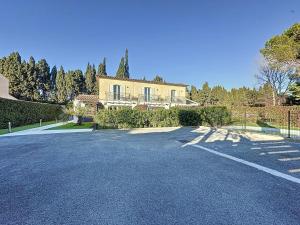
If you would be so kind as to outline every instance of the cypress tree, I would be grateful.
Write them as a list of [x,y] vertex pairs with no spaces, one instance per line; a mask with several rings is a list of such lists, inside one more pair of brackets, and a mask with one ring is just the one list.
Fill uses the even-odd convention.
[[81,70],[75,70],[73,75],[74,81],[74,93],[76,97],[79,94],[84,92],[84,79],[83,74]]
[[96,89],[96,72],[94,64],[92,67],[88,62],[87,68],[85,73],[85,77],[86,93],[89,94],[94,94]]
[[57,69],[56,65],[54,65],[51,70],[50,75],[50,94],[48,98],[48,101],[52,101],[52,102],[56,101],[56,83]]
[[56,81],[57,96],[57,100],[59,103],[63,103],[66,102],[67,98],[66,87],[65,77],[65,73],[63,68],[61,65],[60,69],[57,74]]
[[45,59],[41,59],[37,64],[36,66],[37,74],[37,79],[38,89],[41,95],[42,100],[44,101],[48,100],[48,98],[50,90],[50,68],[46,60]]
[[121,78],[125,78],[125,70],[124,57],[122,57],[120,62],[119,67],[116,74],[116,77]]
[[104,58],[102,63],[100,63],[98,67],[98,71],[97,74],[101,76],[106,76],[107,75],[106,70],[106,58]]
[[40,101],[40,93],[38,89],[38,79],[36,66],[35,59],[31,56],[28,63],[27,64],[26,84],[26,85],[28,92],[27,96],[29,100],[33,101],[34,100],[38,101],[39,99]]
[[74,71],[68,71],[65,75],[65,86],[66,90],[67,100],[73,100],[75,93],[75,89],[74,91],[75,87],[74,76]]
[[124,70],[125,70],[124,75],[125,78],[129,78],[130,74],[129,75],[129,70],[128,55],[128,50],[126,47],[125,55]]

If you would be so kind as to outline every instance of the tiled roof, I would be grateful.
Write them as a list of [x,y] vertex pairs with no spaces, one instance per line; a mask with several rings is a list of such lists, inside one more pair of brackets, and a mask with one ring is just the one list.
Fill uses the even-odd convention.
[[149,81],[141,79],[136,79],[124,78],[120,78],[111,76],[97,75],[97,78],[106,79],[117,80],[130,81],[144,83],[149,83],[154,84],[165,85],[178,86],[187,87],[188,85],[177,83],[160,82],[154,81]]
[[78,95],[76,98],[76,100],[87,102],[92,102],[97,103],[99,100],[99,96],[97,95],[88,95],[80,94],[82,95]]

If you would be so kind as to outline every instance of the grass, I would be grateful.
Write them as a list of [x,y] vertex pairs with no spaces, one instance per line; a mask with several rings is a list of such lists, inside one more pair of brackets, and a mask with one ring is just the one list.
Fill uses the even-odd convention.
[[93,128],[93,123],[91,122],[85,122],[80,125],[78,125],[75,123],[71,123],[73,122],[69,123],[56,127],[51,128],[48,130],[53,130],[68,129],[88,129]]
[[[17,127],[12,127],[12,132],[22,131],[25,130],[39,127],[40,125],[40,123],[33,123],[35,124],[31,124]],[[57,121],[48,121],[46,122],[42,122],[42,126],[51,125],[49,124],[53,124]],[[9,133],[8,130],[9,129],[0,129],[0,135]]]

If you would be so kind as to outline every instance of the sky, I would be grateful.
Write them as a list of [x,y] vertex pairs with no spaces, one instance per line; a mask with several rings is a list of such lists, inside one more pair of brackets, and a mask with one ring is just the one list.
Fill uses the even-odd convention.
[[50,66],[61,65],[67,70],[80,68],[84,71],[88,62],[93,63],[97,66],[103,57],[107,57],[107,71],[109,75],[114,75],[127,47],[129,52],[130,77],[135,78],[144,78],[151,79],[159,73],[167,82],[183,83],[200,87],[206,80],[211,86],[220,84],[227,88],[244,86],[257,87],[257,83],[255,79],[260,58],[259,50],[264,46],[265,41],[273,36],[281,33],[293,24],[300,21],[300,0],[161,0],[94,0],[51,0],[46,1],[34,0],[0,0],[0,57],[6,56],[14,51],[18,51],[24,60],[28,60],[31,55],[37,60],[45,58]]

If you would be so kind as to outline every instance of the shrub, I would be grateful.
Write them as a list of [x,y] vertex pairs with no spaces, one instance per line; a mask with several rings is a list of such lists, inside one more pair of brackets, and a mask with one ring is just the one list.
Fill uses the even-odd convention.
[[220,106],[212,106],[210,107],[206,107],[202,109],[202,114],[201,112],[202,118],[202,120],[209,125],[213,127],[216,127],[221,126],[227,124],[231,122],[231,115],[227,109],[226,107]]
[[7,128],[9,122],[11,122],[13,127],[30,124],[39,122],[40,118],[41,120],[46,121],[54,120],[59,117],[62,113],[62,106],[58,105],[42,103],[29,102],[25,101],[20,101],[0,98],[0,128]]
[[211,126],[217,126],[224,125],[230,121],[230,114],[225,107],[209,107],[205,108],[181,108],[161,109],[145,111],[141,111],[134,109],[106,110],[102,110],[98,112],[94,119],[95,122],[99,124],[100,127],[105,128],[126,128],[149,127],[160,127],[183,126],[198,126],[202,124],[202,122],[209,124]]

